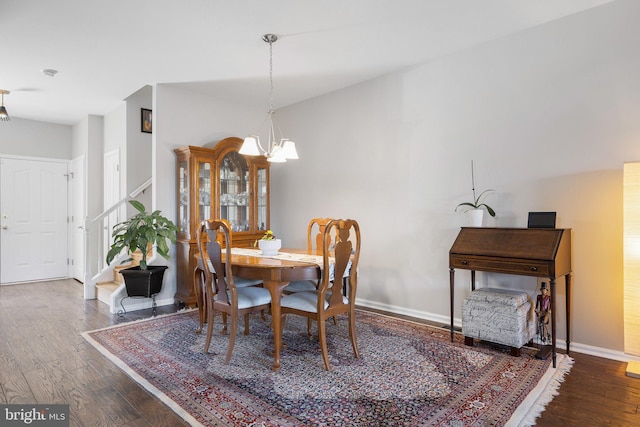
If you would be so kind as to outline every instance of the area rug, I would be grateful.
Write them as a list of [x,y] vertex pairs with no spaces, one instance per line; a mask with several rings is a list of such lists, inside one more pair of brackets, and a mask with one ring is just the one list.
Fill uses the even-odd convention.
[[194,332],[198,325],[197,311],[189,311],[85,333],[84,337],[108,358],[192,425],[219,426],[283,427],[306,426],[486,426],[531,425],[556,393],[564,375],[568,373],[573,362],[568,356],[558,355],[557,368],[550,367],[550,360],[539,360],[533,357],[535,350],[524,350],[521,357],[512,357],[507,352],[488,345],[465,346],[460,335],[451,343],[449,331],[364,311],[357,311],[357,330],[360,358],[356,360],[349,340],[346,318],[338,318],[337,325],[327,321],[327,335],[331,371],[325,371],[317,339],[307,337],[306,319],[289,315],[286,322],[280,372],[272,372],[273,354],[273,336],[268,323],[258,315],[250,319],[250,335],[244,336],[240,324],[232,359],[228,365],[224,364],[229,336],[221,334],[221,322],[217,319],[210,352],[204,355],[204,336]]

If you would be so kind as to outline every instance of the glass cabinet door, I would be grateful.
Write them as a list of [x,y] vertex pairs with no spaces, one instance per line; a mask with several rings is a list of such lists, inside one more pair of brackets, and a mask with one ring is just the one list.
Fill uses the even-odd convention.
[[268,211],[268,200],[269,194],[268,194],[267,171],[265,167],[259,167],[257,170],[257,188],[258,194],[257,201],[257,224],[258,230],[267,230],[268,219],[267,215]]
[[180,232],[188,235],[189,231],[189,186],[188,165],[187,161],[180,161],[178,168],[178,195],[179,193],[178,208],[179,230]]
[[219,193],[220,208],[219,217],[226,219],[230,222],[231,227],[234,232],[250,230],[249,203],[249,168],[246,159],[242,155],[235,151],[231,151],[225,155],[220,164],[220,180]]
[[212,162],[201,162],[198,163],[198,217],[197,224],[200,224],[202,221],[210,219],[211,213],[212,176]]

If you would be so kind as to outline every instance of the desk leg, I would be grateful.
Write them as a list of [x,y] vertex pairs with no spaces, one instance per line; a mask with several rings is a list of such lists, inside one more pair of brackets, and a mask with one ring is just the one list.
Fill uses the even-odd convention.
[[451,342],[455,341],[454,340],[454,269],[450,267],[450,326]]
[[552,336],[552,353],[553,367],[556,368],[556,309],[555,305],[556,301],[556,282],[555,278],[550,278],[551,300],[551,316],[552,332],[551,330]]
[[272,370],[277,372],[280,367],[280,352],[282,340],[281,327],[281,307],[280,302],[282,291],[288,284],[289,282],[266,281],[265,279],[263,286],[269,290],[271,297],[271,305],[272,325],[274,336],[274,363]]
[[571,298],[571,275],[570,273],[565,276],[566,301],[565,307],[566,321],[566,348],[567,354],[570,354],[570,322],[571,304],[570,305]]

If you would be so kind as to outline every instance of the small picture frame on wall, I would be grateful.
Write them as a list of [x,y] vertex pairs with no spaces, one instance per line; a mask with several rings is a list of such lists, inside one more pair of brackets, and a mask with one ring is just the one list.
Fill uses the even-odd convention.
[[142,108],[141,111],[141,132],[148,133],[152,133],[152,110]]

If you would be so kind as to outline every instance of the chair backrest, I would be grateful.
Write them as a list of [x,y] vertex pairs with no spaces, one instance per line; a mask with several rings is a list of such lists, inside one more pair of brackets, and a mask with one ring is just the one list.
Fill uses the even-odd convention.
[[[359,260],[361,241],[359,224],[355,220],[347,219],[345,220],[331,220],[327,225],[323,234],[323,269],[322,278],[319,288],[320,299],[324,300],[327,291],[331,288],[331,295],[328,306],[343,305],[343,287],[347,285],[349,304],[354,304],[357,287],[357,268]],[[331,282],[330,271],[331,257],[334,257],[333,282]],[[335,234],[335,244],[332,243],[332,238]]]
[[[327,225],[333,218],[314,218],[309,221],[308,227],[308,251],[317,250],[321,250],[323,245],[323,235]],[[315,227],[317,227],[317,231],[314,235],[313,232]]]
[[235,293],[235,286],[231,270],[231,262],[222,263],[222,247],[225,242],[226,259],[231,259],[231,234],[228,221],[224,220],[209,220],[201,223],[197,233],[197,242],[203,266],[207,288],[213,290],[213,295],[217,295],[216,301],[224,303],[229,303],[227,290]]
[[229,231],[228,241],[226,235],[222,232],[217,233],[217,235],[216,240],[220,243],[222,248],[224,248],[227,246],[231,247],[232,245],[233,234],[232,229],[230,222],[226,219],[216,219],[216,221],[219,221],[224,223]]

